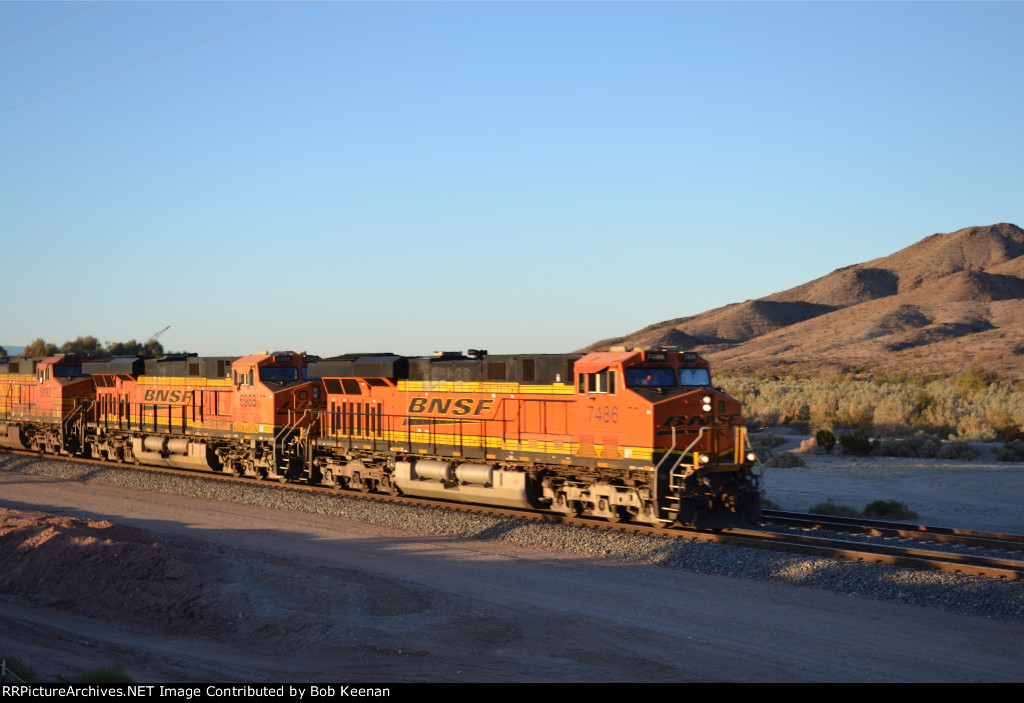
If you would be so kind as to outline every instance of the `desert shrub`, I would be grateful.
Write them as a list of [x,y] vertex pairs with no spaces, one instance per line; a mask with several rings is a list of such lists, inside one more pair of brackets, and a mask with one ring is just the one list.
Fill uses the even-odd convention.
[[810,513],[840,517],[859,517],[860,513],[853,508],[843,505],[836,504],[831,497],[824,502],[811,507],[809,511]]
[[782,506],[780,506],[769,498],[765,496],[761,496],[761,505],[762,509],[767,510],[780,510]]
[[952,378],[953,386],[957,393],[966,398],[971,398],[978,392],[985,389],[997,379],[997,375],[986,371],[981,367],[973,363],[962,373]]
[[965,442],[959,441],[951,441],[943,444],[938,453],[938,458],[968,461],[975,461],[978,457],[978,452],[970,445]]
[[977,407],[972,407],[960,420],[957,424],[955,436],[961,439],[974,438],[989,441],[996,439],[997,433],[987,418],[985,413],[980,411]]
[[[874,409],[873,418],[873,425],[878,428],[882,428],[888,433],[896,433],[911,426],[919,414],[919,406],[909,388],[901,388],[895,387],[883,395]],[[888,387],[884,386],[880,390],[885,392]]]
[[1004,440],[1009,441],[1014,433],[1019,433],[1019,427],[1011,415],[1003,405],[998,403],[989,406],[986,411],[985,415],[989,423],[993,428]]
[[786,439],[780,435],[772,434],[754,434],[749,436],[750,443],[755,452],[765,452],[778,446],[785,443]]
[[846,434],[839,437],[839,442],[843,449],[844,454],[856,456],[866,456],[872,453],[873,448],[871,442],[868,438],[866,432],[861,428],[852,433]]
[[747,417],[744,420],[744,426],[751,435],[755,433],[760,432],[764,427],[762,423],[758,420]]
[[892,501],[876,500],[866,506],[862,513],[863,517],[898,520],[904,520],[918,517],[916,513],[912,511],[903,503],[896,501]]
[[810,422],[801,420],[799,421],[788,421],[784,423],[790,430],[797,434],[805,435],[810,432]]
[[104,667],[88,671],[82,674],[73,681],[73,683],[134,683],[133,679],[125,673],[121,667]]
[[933,458],[938,456],[941,448],[941,442],[935,437],[920,432],[912,436],[901,439],[886,439],[876,442],[873,454],[881,456],[924,458]]
[[784,425],[792,427],[807,423],[810,418],[810,406],[800,397],[789,397],[780,407],[782,415],[782,421]]
[[841,407],[835,418],[836,426],[860,430],[865,430],[873,426],[874,413],[873,408],[868,404],[859,402],[855,403],[852,402]]
[[1024,461],[1024,440],[1016,439],[1005,444],[1001,449],[993,450],[996,454],[997,461],[1004,462],[1017,462]]
[[830,429],[819,429],[815,435],[816,445],[824,449],[826,453],[831,453],[837,441],[835,434]]
[[5,661],[6,677],[5,681],[9,683],[35,683],[39,682],[39,678],[38,674],[34,668],[20,658],[15,656],[0,655],[0,660]]
[[930,377],[914,379],[894,379],[877,375],[873,378],[856,378],[849,374],[810,378],[782,378],[721,373],[716,375],[716,381],[744,404],[745,421],[767,426],[788,422],[790,427],[802,427],[805,422],[815,429],[878,429],[872,433],[896,437],[922,429],[959,440],[1012,439],[1024,430],[1024,383],[1002,380],[978,367],[972,367],[954,378]]
[[803,459],[791,452],[781,452],[772,456],[765,462],[765,466],[779,468],[787,468],[804,467],[806,464]]

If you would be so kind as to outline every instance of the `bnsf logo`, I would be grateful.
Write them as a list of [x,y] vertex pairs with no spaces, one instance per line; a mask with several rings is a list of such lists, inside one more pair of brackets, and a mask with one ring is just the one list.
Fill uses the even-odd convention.
[[144,399],[145,402],[187,403],[191,401],[194,391],[176,390],[158,390],[150,389],[145,392]]
[[490,409],[495,401],[488,399],[482,399],[474,400],[470,398],[450,399],[444,399],[412,398],[407,411],[411,414],[432,414],[462,416],[471,414],[475,416]]
[[[708,415],[695,415],[691,416],[681,415],[667,417],[662,425],[666,427],[681,427],[706,426],[711,424],[711,417]],[[716,415],[718,424],[732,424],[741,418],[740,414]]]

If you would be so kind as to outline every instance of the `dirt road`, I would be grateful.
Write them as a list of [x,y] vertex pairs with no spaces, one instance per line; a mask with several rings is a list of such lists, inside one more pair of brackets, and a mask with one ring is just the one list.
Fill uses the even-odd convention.
[[0,649],[31,661],[50,679],[96,666],[119,663],[139,681],[680,681],[1019,681],[1024,653],[1024,627],[1014,624],[778,584],[703,575],[519,547],[505,543],[422,535],[353,521],[23,474],[0,473],[4,534],[0,548],[9,554],[34,554],[0,579]]

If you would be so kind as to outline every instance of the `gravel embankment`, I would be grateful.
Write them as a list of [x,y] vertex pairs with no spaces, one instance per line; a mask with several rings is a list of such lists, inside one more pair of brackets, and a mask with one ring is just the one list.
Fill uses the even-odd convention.
[[445,509],[402,506],[361,499],[355,494],[290,490],[277,485],[222,482],[195,475],[171,476],[112,466],[91,466],[77,463],[0,455],[0,471],[42,474],[70,480],[102,482],[134,488],[354,519],[377,525],[480,540],[501,540],[527,547],[655,565],[694,572],[787,583],[876,599],[940,608],[949,611],[1011,621],[1024,621],[1024,583],[999,581],[952,574],[925,572],[887,566],[848,562],[721,545],[694,542],[477,515]]

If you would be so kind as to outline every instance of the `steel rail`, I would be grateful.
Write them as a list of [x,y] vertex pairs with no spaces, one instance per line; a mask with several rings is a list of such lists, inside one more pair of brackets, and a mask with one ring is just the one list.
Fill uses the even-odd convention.
[[982,548],[1024,552],[1024,535],[967,530],[926,525],[914,525],[909,523],[861,518],[853,518],[771,510],[763,510],[762,515],[763,522],[813,529],[828,529],[837,531],[861,533],[876,536],[885,536],[970,546]]

